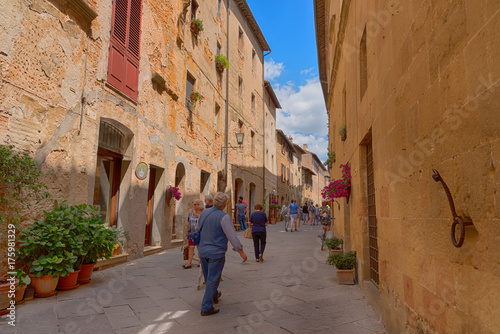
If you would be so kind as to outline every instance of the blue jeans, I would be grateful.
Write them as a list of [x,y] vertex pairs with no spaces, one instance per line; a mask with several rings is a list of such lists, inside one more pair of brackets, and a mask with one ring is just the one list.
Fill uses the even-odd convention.
[[219,285],[222,272],[225,262],[225,257],[213,259],[211,258],[200,257],[201,266],[205,281],[206,285],[205,292],[202,302],[201,307],[201,312],[206,312],[210,310],[213,306],[213,300],[217,295],[217,289]]
[[247,216],[244,214],[238,214],[238,221],[240,225],[241,230],[246,230],[248,228],[246,222],[245,217]]

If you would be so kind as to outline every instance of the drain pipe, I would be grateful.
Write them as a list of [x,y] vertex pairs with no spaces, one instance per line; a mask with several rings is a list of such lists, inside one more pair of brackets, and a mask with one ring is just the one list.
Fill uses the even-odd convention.
[[[225,111],[225,136],[224,145],[225,149],[224,178],[224,183],[223,192],[226,192],[227,187],[228,169],[228,133],[229,129],[228,125],[229,117],[228,112],[229,114],[229,67],[226,71],[226,88]],[[230,0],[227,0],[227,28],[226,35],[227,33],[226,48],[226,56],[229,60],[229,27],[230,5]]]
[[81,132],[84,115],[84,111],[86,100],[87,94],[85,90],[86,83],[87,69],[88,58],[89,46],[89,38],[87,35],[87,49],[85,55],[84,76],[82,91],[80,102],[81,104],[81,114],[78,133],[76,134],[79,136]]

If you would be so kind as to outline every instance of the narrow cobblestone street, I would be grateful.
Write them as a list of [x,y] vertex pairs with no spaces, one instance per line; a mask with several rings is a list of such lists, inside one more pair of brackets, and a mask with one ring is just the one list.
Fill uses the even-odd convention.
[[229,251],[221,285],[222,297],[219,303],[220,313],[205,317],[200,316],[200,305],[204,290],[196,288],[199,269],[195,267],[187,270],[180,267],[184,262],[179,248],[169,250],[99,272],[94,272],[92,282],[75,290],[61,293],[49,298],[32,300],[17,308],[16,328],[6,324],[5,316],[1,318],[0,332],[5,334],[16,333],[28,334],[43,333],[114,333],[118,334],[139,333],[228,333],[296,333],[381,334],[386,332],[373,310],[368,304],[358,286],[337,285],[334,268],[326,264],[327,250],[320,251],[318,235],[321,231],[321,226],[302,226],[297,233],[285,233],[282,222],[268,227],[268,242],[263,263],[255,263],[252,241],[243,237],[243,231],[238,233],[249,259],[245,265],[234,251]]

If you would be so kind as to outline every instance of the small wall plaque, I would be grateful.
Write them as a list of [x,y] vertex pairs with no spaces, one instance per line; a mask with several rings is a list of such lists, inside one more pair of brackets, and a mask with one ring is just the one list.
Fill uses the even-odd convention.
[[145,180],[148,174],[148,166],[145,162],[141,162],[137,165],[135,173],[137,178],[140,180]]

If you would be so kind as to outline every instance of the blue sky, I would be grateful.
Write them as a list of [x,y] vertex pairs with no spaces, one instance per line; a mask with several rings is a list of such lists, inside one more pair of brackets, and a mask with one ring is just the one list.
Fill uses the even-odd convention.
[[322,161],[326,160],[327,156],[328,142],[327,115],[322,91],[319,82],[315,34],[313,0],[246,0],[272,51],[265,59],[265,79],[270,81],[282,107],[277,113],[277,127],[283,130],[285,134],[292,136],[295,144],[307,144],[310,151],[315,152]]

